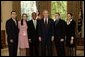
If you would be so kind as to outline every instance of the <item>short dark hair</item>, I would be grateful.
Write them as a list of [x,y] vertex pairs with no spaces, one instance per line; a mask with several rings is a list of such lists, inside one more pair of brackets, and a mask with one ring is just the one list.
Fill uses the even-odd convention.
[[34,14],[36,14],[36,12],[32,12],[32,16]]
[[72,16],[74,15],[71,13],[67,13],[70,14]]
[[17,12],[15,11],[11,11],[11,15],[13,12]]
[[58,14],[60,17],[60,13],[56,12],[55,14]]

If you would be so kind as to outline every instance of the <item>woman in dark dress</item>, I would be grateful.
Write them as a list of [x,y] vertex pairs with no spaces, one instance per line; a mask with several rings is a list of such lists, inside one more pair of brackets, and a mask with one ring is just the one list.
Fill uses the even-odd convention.
[[73,21],[73,17],[71,13],[68,13],[67,16],[67,33],[66,44],[68,56],[73,56],[74,52],[73,53],[73,49],[75,46],[75,32],[76,24],[74,20]]

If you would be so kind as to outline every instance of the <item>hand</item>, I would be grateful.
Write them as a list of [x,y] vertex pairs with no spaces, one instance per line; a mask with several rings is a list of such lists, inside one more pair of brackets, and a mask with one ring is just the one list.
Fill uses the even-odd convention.
[[39,41],[41,42],[41,37],[39,37]]
[[13,40],[11,38],[10,42],[13,43]]
[[59,40],[62,42],[65,40],[63,38]]
[[29,39],[29,42],[31,42],[31,39]]
[[72,36],[71,39],[72,40],[75,38]]
[[54,41],[54,36],[52,36],[51,41]]
[[70,44],[73,44],[73,40],[72,41],[71,39]]

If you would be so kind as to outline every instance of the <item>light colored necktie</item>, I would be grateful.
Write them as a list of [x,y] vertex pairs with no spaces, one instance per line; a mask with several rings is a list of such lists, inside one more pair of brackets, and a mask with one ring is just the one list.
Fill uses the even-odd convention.
[[34,20],[34,26],[36,30],[36,20]]
[[17,21],[14,19],[13,19],[16,25],[17,25]]
[[44,22],[46,24],[48,24],[48,20],[46,18]]

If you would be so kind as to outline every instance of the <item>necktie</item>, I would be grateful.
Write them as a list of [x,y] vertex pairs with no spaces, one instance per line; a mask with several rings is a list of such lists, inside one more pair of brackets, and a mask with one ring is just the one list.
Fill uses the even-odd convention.
[[58,20],[56,20],[55,23],[55,25],[60,21]]
[[13,19],[16,25],[17,25],[17,21],[14,19]]
[[47,20],[46,18],[45,20],[45,28],[47,28],[48,27]]
[[36,30],[36,20],[34,20],[34,26]]
[[47,24],[47,19],[45,19],[45,24]]

